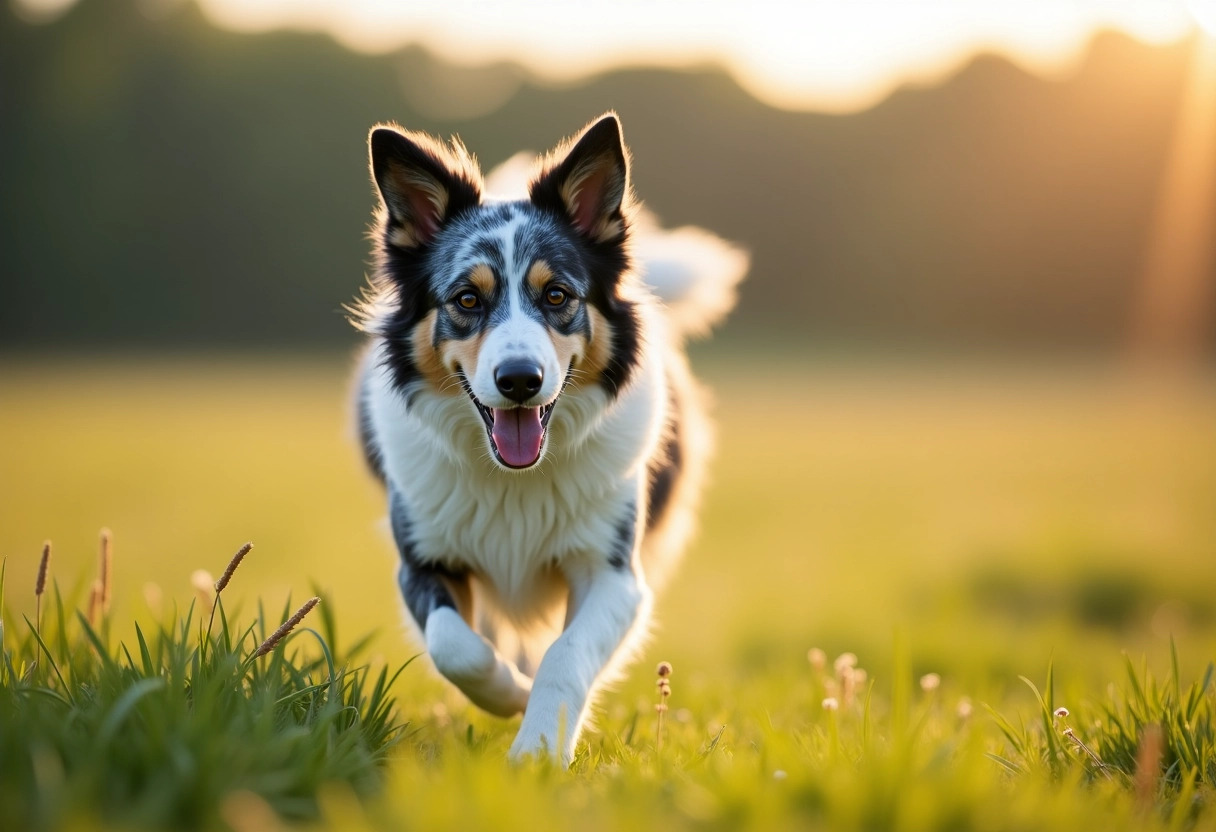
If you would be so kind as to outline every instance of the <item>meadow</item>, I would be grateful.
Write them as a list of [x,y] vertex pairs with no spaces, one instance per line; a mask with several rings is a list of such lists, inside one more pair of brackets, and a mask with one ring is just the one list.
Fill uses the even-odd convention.
[[[971,829],[1216,828],[1216,749],[1212,736],[1213,686],[1203,681],[1216,651],[1216,394],[1214,379],[1162,379],[1095,364],[827,361],[774,366],[719,352],[698,361],[703,376],[716,391],[719,442],[699,539],[658,603],[655,635],[625,681],[602,697],[600,718],[569,774],[542,765],[512,770],[503,762],[515,723],[484,717],[436,679],[423,658],[407,666],[393,686],[395,734],[382,789],[320,783],[300,816],[321,828],[613,829],[643,823],[673,828]],[[112,529],[114,588],[108,638],[134,644],[134,622],[163,621],[192,600],[195,569],[218,574],[241,542],[256,544],[224,598],[234,623],[319,592],[333,619],[326,641],[341,653],[365,633],[376,632],[362,663],[395,669],[417,652],[403,635],[381,495],[363,469],[350,427],[345,360],[223,357],[92,361],[10,360],[0,378],[0,556],[5,559],[5,649],[18,644],[21,614],[33,616],[33,588],[43,539],[54,541],[53,571],[68,598],[82,599],[96,567],[98,529]],[[199,828],[274,829],[280,823],[253,787],[197,814]],[[675,667],[660,744],[654,668],[663,659]],[[1153,759],[1144,724],[1165,724],[1153,777],[1135,776],[1137,754]],[[111,806],[100,818],[75,814],[79,828],[137,823]],[[861,683],[849,667],[848,652],[866,672]]]

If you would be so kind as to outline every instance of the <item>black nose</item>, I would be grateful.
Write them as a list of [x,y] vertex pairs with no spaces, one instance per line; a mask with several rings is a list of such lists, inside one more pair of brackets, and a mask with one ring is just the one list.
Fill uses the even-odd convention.
[[498,389],[504,396],[518,403],[522,403],[532,397],[540,390],[543,380],[543,372],[539,366],[529,362],[518,361],[505,363],[495,371],[495,382]]

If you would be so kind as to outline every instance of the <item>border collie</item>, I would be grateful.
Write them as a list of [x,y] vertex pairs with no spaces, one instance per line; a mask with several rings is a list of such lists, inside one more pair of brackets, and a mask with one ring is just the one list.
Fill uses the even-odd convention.
[[541,161],[517,198],[487,196],[521,166],[518,157],[487,184],[465,147],[386,124],[370,131],[370,170],[381,200],[374,224],[375,271],[355,321],[371,338],[357,381],[358,424],[367,462],[387,490],[391,530],[400,556],[398,581],[411,622],[439,672],[478,706],[502,717],[524,712],[509,757],[550,756],[569,764],[594,693],[632,653],[647,627],[654,592],[691,535],[709,448],[709,429],[701,392],[689,372],[682,345],[686,336],[703,334],[729,311],[749,260],[742,251],[694,227],[665,232],[635,204],[619,120],[609,112]]

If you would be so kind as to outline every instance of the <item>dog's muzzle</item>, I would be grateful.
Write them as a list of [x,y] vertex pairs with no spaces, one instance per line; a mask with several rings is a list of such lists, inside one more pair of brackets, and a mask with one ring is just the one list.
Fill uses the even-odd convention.
[[[480,402],[474,394],[465,376],[461,372],[461,380],[465,391],[476,407],[484,422],[495,456],[504,466],[515,469],[527,469],[540,460],[548,424],[557,400],[539,407],[490,408]],[[503,395],[515,401],[523,402],[534,396],[543,382],[543,373],[534,365],[521,365],[505,364],[495,375],[496,384]]]

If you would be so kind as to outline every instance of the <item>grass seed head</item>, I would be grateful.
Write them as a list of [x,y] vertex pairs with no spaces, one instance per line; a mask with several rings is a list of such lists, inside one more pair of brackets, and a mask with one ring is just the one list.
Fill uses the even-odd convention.
[[858,660],[856,655],[851,652],[846,652],[839,655],[834,662],[834,670],[838,676],[842,674],[846,668],[850,669],[856,667]]
[[655,708],[657,714],[656,743],[656,750],[661,752],[663,744],[664,726],[664,716],[669,707],[665,702],[671,693],[670,683],[668,678],[672,673],[673,669],[671,663],[664,661],[658,664],[656,671],[658,678],[656,684],[660,698]]
[[815,647],[808,650],[807,659],[813,670],[817,672],[822,672],[826,666],[826,654],[822,649]]
[[847,667],[842,670],[840,677],[841,695],[846,706],[853,704],[856,687],[856,672],[854,668]]
[[87,617],[91,626],[96,626],[102,613],[103,607],[103,591],[101,579],[96,579],[91,587],[89,600]]
[[836,697],[828,697],[822,700],[822,707],[825,711],[834,712],[838,710],[839,703]]
[[1068,709],[1064,707],[1060,707],[1055,710],[1053,715],[1055,719],[1060,719],[1067,718],[1070,713]]
[[936,691],[940,687],[941,679],[940,675],[936,673],[928,673],[921,677],[920,682],[920,686],[923,691],[929,693]]
[[214,589],[217,596],[227,587],[233,576],[236,570],[245,557],[253,547],[252,542],[247,542],[234,554],[218,581],[215,582]]
[[272,651],[303,619],[308,613],[320,603],[320,598],[314,596],[304,604],[285,622],[261,644],[255,653],[255,657],[261,657]]
[[99,561],[99,578],[101,611],[105,613],[109,611],[111,596],[112,539],[112,532],[107,528],[102,528],[100,534]]
[[44,542],[36,579],[35,596],[41,596],[45,591],[52,546],[50,540]]
[[1158,724],[1149,724],[1144,727],[1136,753],[1136,765],[1134,777],[1134,787],[1137,800],[1143,806],[1150,806],[1156,798],[1161,774],[1161,762],[1163,754],[1163,732]]

